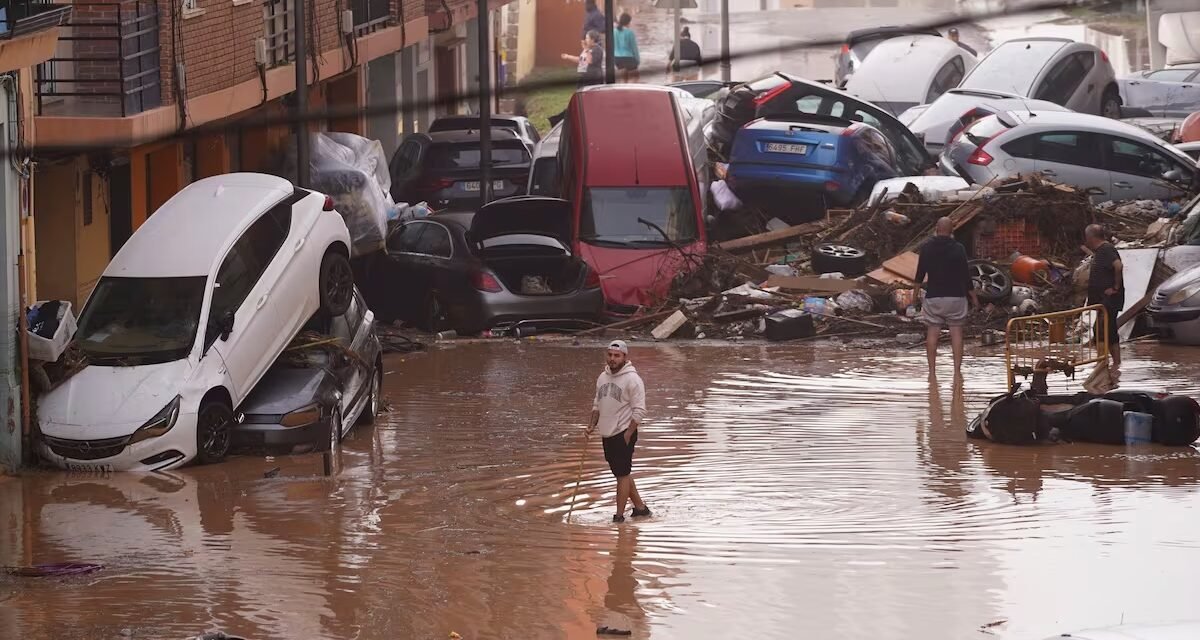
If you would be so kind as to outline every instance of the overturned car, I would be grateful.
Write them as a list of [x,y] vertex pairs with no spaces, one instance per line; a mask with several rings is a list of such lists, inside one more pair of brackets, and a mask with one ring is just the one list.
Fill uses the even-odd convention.
[[1135,390],[1114,390],[1101,395],[1084,392],[1071,395],[1040,395],[1028,389],[1014,391],[993,398],[983,412],[966,426],[967,437],[975,439],[985,439],[1004,444],[1031,444],[1065,442],[1086,442],[1106,444],[1133,444],[1150,442],[1171,446],[1188,446],[1200,438],[1200,405],[1191,397]]

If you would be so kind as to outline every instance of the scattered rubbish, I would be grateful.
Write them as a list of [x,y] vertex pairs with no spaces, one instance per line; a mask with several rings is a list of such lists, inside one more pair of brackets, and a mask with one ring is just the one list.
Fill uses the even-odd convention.
[[105,565],[90,563],[57,563],[53,564],[42,564],[19,567],[3,567],[6,574],[22,577],[58,577],[90,574],[103,569]]
[[437,340],[451,340],[456,338],[459,336],[455,330],[445,330],[438,332],[435,336]]
[[870,295],[863,291],[855,289],[841,293],[834,299],[838,307],[843,310],[861,313],[870,313],[873,309],[874,302]]
[[799,277],[800,275],[798,271],[793,267],[789,265],[782,265],[777,264],[773,265],[769,265],[765,267],[766,271],[772,274],[788,277]]
[[837,308],[836,304],[831,299],[810,296],[803,299],[803,310],[807,313],[815,315],[824,315],[831,316],[836,314]]
[[524,275],[521,279],[521,293],[524,295],[544,295],[554,293],[548,282],[546,276],[538,275]]
[[1153,415],[1148,413],[1129,411],[1124,411],[1124,422],[1123,420],[1125,443],[1127,445],[1144,444],[1152,442],[1152,431],[1154,419]]
[[710,187],[710,191],[715,202],[722,211],[732,211],[741,209],[744,206],[723,179],[712,183]]
[[765,338],[770,341],[783,341],[809,337],[816,334],[813,316],[798,309],[786,309],[766,316]]
[[632,635],[632,631],[608,626],[597,627],[596,633],[599,635],[628,636]]
[[922,342],[926,339],[924,335],[917,333],[902,333],[896,335],[895,338],[896,342],[906,345],[917,344]]
[[278,477],[281,471],[281,467],[274,467],[263,474],[263,478],[273,478]]
[[681,311],[677,310],[651,332],[655,339],[662,340],[669,337],[685,325],[688,321],[687,316]]
[[1005,335],[1002,331],[995,329],[985,329],[981,335],[981,345],[986,346],[990,346],[1005,343]]
[[1008,301],[1010,305],[1018,306],[1024,302],[1033,299],[1034,295],[1033,291],[1031,288],[1024,286],[1013,286],[1011,294]]
[[1018,312],[1022,315],[1031,315],[1037,312],[1038,308],[1038,305],[1036,301],[1032,299],[1027,299],[1018,304]]
[[900,226],[906,226],[911,224],[911,219],[907,216],[903,214],[895,212],[894,210],[889,210],[883,213],[884,219],[888,222]]
[[74,337],[77,329],[76,319],[73,314],[71,302],[63,300],[36,301],[26,312],[29,359],[47,362],[55,362],[61,357]]
[[852,246],[830,243],[822,243],[815,248],[812,255],[812,267],[818,273],[826,273],[839,272],[852,277],[863,275],[866,271],[866,253],[862,250]]
[[228,635],[227,633],[216,631],[218,632],[208,632],[196,637],[196,640],[246,640],[239,636]]
[[857,289],[859,285],[853,281],[833,278],[820,278],[812,276],[776,276],[772,275],[764,284],[764,290],[778,290],[794,292],[831,293],[840,293]]
[[1040,284],[1049,281],[1050,262],[1044,260],[1040,260],[1024,254],[1014,260],[1010,268],[1011,276],[1014,281],[1026,284]]

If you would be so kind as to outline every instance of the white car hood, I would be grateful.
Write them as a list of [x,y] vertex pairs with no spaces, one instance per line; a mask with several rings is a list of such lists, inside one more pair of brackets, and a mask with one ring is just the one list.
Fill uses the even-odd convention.
[[71,439],[101,439],[129,435],[155,415],[182,391],[183,384],[194,366],[187,358],[166,363],[128,367],[89,366],[40,399],[37,406],[38,421],[43,433],[50,436]]

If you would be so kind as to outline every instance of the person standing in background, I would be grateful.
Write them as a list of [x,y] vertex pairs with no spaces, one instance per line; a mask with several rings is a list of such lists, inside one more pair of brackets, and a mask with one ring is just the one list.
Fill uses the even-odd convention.
[[627,13],[622,13],[619,18],[614,36],[614,66],[621,71],[621,82],[639,82],[639,75],[637,70],[640,65],[640,56],[636,36],[630,26],[632,17]]
[[599,45],[600,39],[599,33],[595,31],[588,31],[581,45],[581,52],[579,56],[568,54],[561,54],[561,59],[577,63],[578,87],[581,88],[593,84],[603,83],[603,59],[604,53],[603,48]]
[[[608,32],[608,25],[605,15],[599,10],[595,0],[586,0],[585,7],[585,13],[581,35],[581,38],[586,38],[589,32],[594,31],[602,35]],[[602,42],[601,39],[596,42]]]
[[672,48],[669,55],[669,66],[674,76],[674,81],[698,80],[700,76],[700,68],[703,63],[700,47],[690,37],[690,30],[687,26],[680,31],[679,53]]

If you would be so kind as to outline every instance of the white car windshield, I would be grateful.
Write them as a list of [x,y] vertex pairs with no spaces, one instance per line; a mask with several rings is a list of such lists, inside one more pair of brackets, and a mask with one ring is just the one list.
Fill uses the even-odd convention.
[[[638,245],[657,247],[670,246],[670,242],[687,245],[697,239],[697,222],[690,190],[682,187],[634,187],[630,188],[589,188],[586,193],[580,226],[580,236],[583,241],[597,244]],[[652,223],[663,231],[642,223],[639,219]],[[668,243],[662,232],[670,238]]]
[[1057,41],[1013,41],[1004,44],[994,50],[971,71],[958,87],[963,88],[1006,92],[1028,97],[1033,89],[1033,84],[1040,72],[1057,51],[1063,48],[1068,43]]
[[184,358],[191,351],[197,334],[206,278],[201,276],[150,278],[105,277],[101,279],[81,315],[76,336],[77,343],[92,363],[108,366],[129,366],[167,362]]

